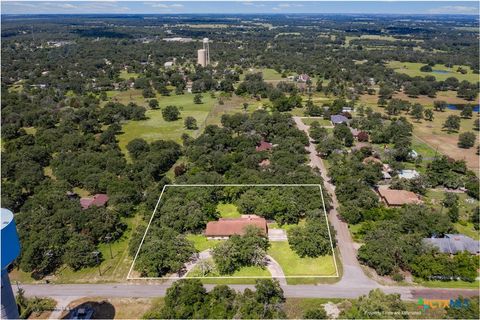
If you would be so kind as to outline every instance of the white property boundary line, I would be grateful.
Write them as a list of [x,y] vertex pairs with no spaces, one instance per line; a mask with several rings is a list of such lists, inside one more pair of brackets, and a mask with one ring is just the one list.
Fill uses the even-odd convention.
[[[320,184],[182,184],[178,185],[174,184],[172,185],[168,184],[163,187],[144,234],[138,248],[131,266],[127,275],[126,280],[167,280],[190,279],[249,279],[272,278],[285,278],[283,279],[292,278],[338,278],[339,275],[335,251],[333,245],[333,240],[331,235],[330,226],[326,210],[322,187]],[[316,276],[309,275],[303,276],[286,276],[282,277],[266,276],[229,276],[207,277],[181,277],[177,276],[173,277],[132,277],[130,276],[139,253],[160,203],[162,197],[167,187],[319,187],[322,199],[322,203],[330,241],[334,265],[336,271],[336,275]]]

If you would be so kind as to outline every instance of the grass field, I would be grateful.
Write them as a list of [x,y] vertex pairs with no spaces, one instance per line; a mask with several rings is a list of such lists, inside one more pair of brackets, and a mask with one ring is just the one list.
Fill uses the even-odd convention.
[[[181,143],[181,134],[186,133],[195,137],[203,130],[206,118],[213,107],[216,100],[211,98],[209,94],[203,94],[203,104],[193,104],[193,94],[187,94],[183,95],[174,95],[166,97],[160,96],[157,97],[160,107],[162,108],[168,105],[174,105],[180,108],[181,116],[179,120],[168,122],[163,119],[161,109],[153,110],[146,111],[147,120],[135,121],[129,121],[122,126],[123,133],[118,135],[119,145],[122,151],[126,154],[126,146],[128,142],[136,138],[142,138],[149,142],[160,139],[167,140],[172,140]],[[188,116],[193,116],[197,121],[199,130],[186,130],[184,127],[184,119]]]
[[416,282],[423,286],[431,288],[457,288],[474,289],[478,289],[480,285],[480,283],[478,280],[473,282],[461,281],[441,281],[437,280],[433,281],[421,281],[417,279],[415,279],[415,283]]
[[[479,75],[473,73],[471,69],[467,66],[459,66],[457,65],[450,68],[443,66],[445,65],[437,64],[431,68],[434,70],[431,72],[421,72],[420,69],[425,64],[421,63],[404,62],[396,61],[391,61],[386,65],[393,69],[397,72],[406,74],[412,77],[419,76],[434,76],[437,81],[441,81],[445,80],[450,77],[454,77],[461,81],[466,80],[470,82],[475,83],[479,81]],[[462,67],[463,69],[467,70],[467,74],[463,74],[457,71],[458,67]],[[449,73],[438,73],[434,72],[435,70],[440,71],[445,71]]]
[[126,71],[127,70],[121,70],[120,73],[119,77],[124,80],[129,80],[127,79],[133,78],[135,79],[139,77],[140,74]]
[[458,222],[454,224],[454,225],[457,232],[465,235],[470,237],[475,240],[480,240],[480,235],[478,230],[475,230],[475,229],[472,223],[468,222],[468,223],[463,222],[463,223]]
[[[462,118],[459,132],[447,133],[442,127],[449,115],[460,115],[460,111],[447,109],[443,112],[438,112],[434,111],[434,117],[433,121],[429,121],[423,120],[418,122],[410,118],[410,116],[402,112],[399,116],[405,116],[410,119],[413,126],[413,143],[418,147],[422,149],[431,155],[433,150],[437,150],[439,154],[443,154],[451,157],[457,160],[465,160],[469,168],[477,172],[480,167],[479,158],[476,154],[476,148],[480,140],[478,133],[476,145],[469,149],[464,149],[457,146],[459,134],[463,132],[472,132],[474,120],[480,115],[478,113],[474,113],[471,119],[466,119]],[[376,103],[372,104],[368,104],[375,111],[385,114],[385,109],[377,106]],[[431,108],[431,105],[426,105],[425,108]],[[426,149],[430,147],[430,152]],[[424,146],[420,146],[423,142]]]
[[233,204],[228,204],[222,203],[217,205],[217,210],[220,214],[222,218],[237,218],[241,217],[241,215],[238,211],[237,207]]
[[302,319],[305,312],[309,310],[323,308],[323,305],[329,302],[335,303],[339,303],[345,300],[340,298],[287,298],[284,305],[284,309],[288,319]]
[[253,68],[253,69],[245,71],[241,76],[240,74],[240,79],[242,82],[245,78],[245,74],[249,74],[261,72],[263,74],[263,78],[265,81],[286,80],[286,79],[281,77],[281,74],[274,70],[275,69],[265,68]]
[[218,244],[222,242],[222,240],[209,240],[202,234],[189,234],[185,236],[188,240],[192,241],[195,247],[199,252],[203,251],[207,249],[210,249],[214,247]]
[[268,254],[274,258],[281,266],[284,272],[285,276],[336,276],[336,271],[332,255],[315,258],[302,258],[292,250],[287,242],[270,242],[271,246],[268,251]]
[[326,120],[322,118],[302,118],[302,122],[307,125],[311,125],[313,122],[317,122],[322,126],[328,126],[326,127],[332,126],[332,124],[330,120]]
[[[189,277],[205,277],[200,280],[206,284],[251,284],[255,283],[255,278],[260,277],[268,277],[272,274],[265,268],[257,267],[243,267],[239,270],[235,272],[231,275],[220,275],[215,269],[206,275],[202,274],[200,269],[197,265],[186,275]],[[231,278],[233,277],[248,277],[246,278]],[[211,278],[214,277],[218,277],[220,276],[223,278]],[[209,260],[213,264],[213,260]]]

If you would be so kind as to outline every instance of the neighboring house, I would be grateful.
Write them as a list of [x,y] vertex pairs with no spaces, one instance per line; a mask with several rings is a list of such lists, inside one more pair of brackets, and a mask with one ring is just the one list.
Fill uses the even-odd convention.
[[379,159],[372,156],[368,156],[370,157],[366,157],[362,162],[364,164],[373,163],[377,163],[383,165],[382,161]]
[[407,179],[408,180],[413,179],[419,177],[419,173],[416,170],[412,169],[407,169],[405,170],[401,170],[398,175],[399,178]]
[[363,164],[376,163],[382,165],[382,171],[383,179],[386,180],[391,179],[391,175],[390,174],[391,170],[389,165],[387,164],[383,164],[383,162],[379,159],[372,156],[369,156],[362,161]]
[[394,190],[382,187],[384,188],[378,188],[378,193],[380,196],[381,200],[385,202],[389,206],[401,206],[407,204],[418,204],[422,202],[416,194],[412,192],[405,190]]
[[360,134],[361,131],[355,128],[351,128],[350,126],[350,130],[354,138],[357,139],[359,134]]
[[262,160],[259,164],[259,165],[261,168],[265,168],[269,166],[270,166],[271,163],[269,159],[266,159]]
[[348,118],[343,115],[332,115],[331,117],[331,121],[333,125],[344,124],[342,123],[348,124]]
[[80,201],[81,206],[83,209],[87,209],[93,205],[98,207],[105,206],[109,199],[108,195],[104,194],[97,194],[92,197],[88,198],[81,198]]
[[166,68],[170,68],[173,67],[174,63],[173,61],[168,61],[164,63],[164,67]]
[[186,85],[186,88],[188,93],[192,93],[192,88],[193,82],[189,81],[188,81]]
[[423,241],[424,243],[432,246],[438,248],[440,252],[444,253],[453,254],[464,251],[468,251],[472,254],[480,254],[480,241],[476,241],[469,237],[462,234],[445,234],[445,238],[424,238]]
[[261,143],[256,147],[256,151],[258,152],[263,151],[267,151],[272,149],[273,145],[270,143],[265,141],[261,141]]
[[310,77],[306,74],[303,74],[299,75],[297,80],[298,82],[302,82],[306,83],[309,79],[310,81]]
[[257,227],[266,235],[268,234],[268,230],[267,221],[263,218],[256,215],[242,215],[242,218],[221,218],[217,221],[211,221],[207,223],[206,229],[204,233],[207,238],[212,239],[226,239],[233,235],[243,235],[245,232],[245,228],[249,226],[253,226]]
[[418,153],[414,150],[411,150],[408,154],[408,156],[412,158],[412,159],[416,159],[418,157]]

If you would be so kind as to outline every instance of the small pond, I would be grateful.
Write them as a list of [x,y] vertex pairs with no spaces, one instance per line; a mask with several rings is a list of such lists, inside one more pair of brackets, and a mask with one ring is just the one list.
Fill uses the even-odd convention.
[[[450,110],[462,110],[464,106],[465,105],[453,105],[451,104],[446,107]],[[476,112],[480,112],[480,105],[477,105],[473,107],[473,111]]]
[[446,70],[432,70],[432,73],[443,74],[447,74],[451,72],[447,70]]

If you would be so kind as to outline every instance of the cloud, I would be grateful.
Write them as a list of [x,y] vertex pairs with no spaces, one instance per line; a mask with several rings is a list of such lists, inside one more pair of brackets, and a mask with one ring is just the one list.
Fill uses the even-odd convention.
[[69,9],[77,9],[78,7],[74,5],[70,4],[66,3],[68,4],[58,4],[56,5],[60,8]]
[[441,6],[443,7],[434,8],[429,10],[428,12],[432,14],[478,14],[479,8],[475,7],[467,6]]
[[185,6],[182,4],[175,4],[177,3],[171,4],[155,3],[156,4],[151,4],[150,3],[151,7],[158,8],[162,8],[166,9],[173,8],[182,8]]
[[272,8],[273,10],[278,11],[285,9],[296,8],[303,7],[303,5],[302,4],[290,3],[283,3],[279,4],[275,7]]

